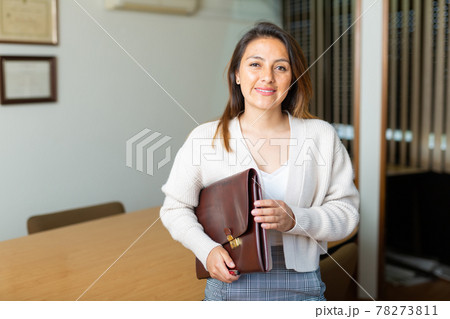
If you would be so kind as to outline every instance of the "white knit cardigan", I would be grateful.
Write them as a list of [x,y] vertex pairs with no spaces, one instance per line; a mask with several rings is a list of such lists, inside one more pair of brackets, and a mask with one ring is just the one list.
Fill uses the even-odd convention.
[[[291,230],[282,233],[285,262],[287,268],[302,272],[314,271],[318,268],[320,255],[326,253],[327,242],[341,239],[349,235],[357,225],[359,220],[358,208],[359,204],[359,194],[353,183],[353,174],[351,162],[346,151],[332,126],[326,122],[314,119],[307,120],[295,118],[289,114],[291,126],[291,136],[288,162],[289,176],[284,200],[294,213],[296,224]],[[200,190],[216,181],[250,168],[259,170],[243,138],[237,117],[229,122],[230,144],[234,152],[227,153],[220,139],[215,140],[215,149],[211,144],[219,121],[205,123],[194,129],[176,155],[168,180],[161,188],[166,197],[160,212],[161,220],[174,239],[180,242],[194,253],[205,266],[207,257],[211,250],[219,245],[205,234],[193,211],[197,205]]]

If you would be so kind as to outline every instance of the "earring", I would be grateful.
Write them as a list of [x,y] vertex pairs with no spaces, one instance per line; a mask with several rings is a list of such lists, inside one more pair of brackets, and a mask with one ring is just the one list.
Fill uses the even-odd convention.
[[240,81],[238,80],[236,80],[236,84],[239,85],[240,85]]

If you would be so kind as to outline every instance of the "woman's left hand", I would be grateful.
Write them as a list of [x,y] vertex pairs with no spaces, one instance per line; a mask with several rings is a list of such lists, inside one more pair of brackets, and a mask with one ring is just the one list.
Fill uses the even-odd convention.
[[261,223],[261,227],[265,229],[274,229],[283,232],[287,231],[291,229],[295,226],[295,217],[291,209],[284,201],[280,200],[275,200],[267,199],[265,200],[259,200],[255,202],[255,208],[251,212],[256,222]]

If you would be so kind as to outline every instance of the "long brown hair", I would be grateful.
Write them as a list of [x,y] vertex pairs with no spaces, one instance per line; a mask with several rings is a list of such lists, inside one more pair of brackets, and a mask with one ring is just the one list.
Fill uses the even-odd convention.
[[300,118],[316,118],[308,112],[308,108],[312,95],[312,86],[309,72],[307,72],[307,62],[301,48],[295,39],[288,33],[276,25],[269,22],[259,22],[241,38],[238,42],[228,65],[227,77],[229,90],[229,98],[224,112],[219,120],[218,126],[213,139],[213,144],[220,131],[222,136],[224,145],[227,152],[231,151],[229,140],[230,135],[228,127],[231,120],[244,110],[245,105],[243,96],[240,87],[236,83],[235,73],[239,68],[242,57],[249,43],[254,40],[261,38],[272,38],[279,39],[285,46],[288,52],[292,73],[292,85],[287,95],[281,105],[283,110],[287,110],[292,116]]

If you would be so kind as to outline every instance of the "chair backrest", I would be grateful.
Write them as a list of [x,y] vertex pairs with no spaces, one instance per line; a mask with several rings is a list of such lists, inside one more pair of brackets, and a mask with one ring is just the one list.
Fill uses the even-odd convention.
[[[356,291],[353,281],[351,277],[355,278],[358,255],[357,246],[353,241],[338,248],[335,252],[331,254],[333,258],[327,257],[320,261],[321,278],[326,285],[325,297],[331,301],[354,300]],[[346,273],[341,269],[345,269]]]
[[123,204],[119,202],[112,202],[108,203],[92,206],[52,213],[34,216],[30,217],[27,222],[28,234],[30,234],[79,223],[105,217],[126,212],[125,211]]

